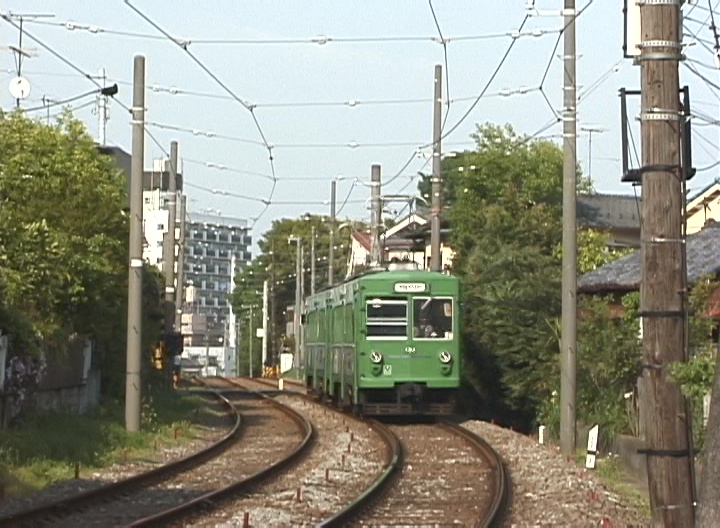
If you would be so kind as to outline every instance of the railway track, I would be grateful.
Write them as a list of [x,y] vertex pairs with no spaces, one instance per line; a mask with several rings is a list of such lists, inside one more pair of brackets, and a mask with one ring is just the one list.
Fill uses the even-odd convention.
[[[227,389],[225,382],[215,380],[214,384],[220,386],[210,392],[225,402],[235,418],[234,425],[227,435],[207,448],[190,456],[147,472],[58,501],[12,514],[0,520],[1,526],[157,526],[211,507],[235,494],[249,491],[261,481],[280,472],[310,446],[313,433],[312,425],[296,412],[267,398],[246,392],[235,391],[224,396],[216,389]],[[268,444],[267,437],[274,437],[274,442]],[[296,427],[288,427],[288,421],[294,423]]]
[[[367,487],[340,510],[315,525],[324,527],[337,526],[382,526],[386,525],[433,526],[457,525],[468,526],[496,526],[505,515],[509,500],[509,481],[500,457],[489,444],[472,432],[453,423],[392,425],[386,426],[368,421],[382,434],[387,447],[386,464],[382,473]],[[251,380],[260,385],[277,388],[276,380]],[[286,391],[300,390],[294,385],[286,384]]]
[[392,525],[415,526],[496,526],[505,515],[509,497],[509,483],[500,457],[489,444],[473,433],[450,422],[435,424],[390,425],[403,447],[403,457],[402,466],[394,483],[372,509],[356,517],[355,526],[379,526]]

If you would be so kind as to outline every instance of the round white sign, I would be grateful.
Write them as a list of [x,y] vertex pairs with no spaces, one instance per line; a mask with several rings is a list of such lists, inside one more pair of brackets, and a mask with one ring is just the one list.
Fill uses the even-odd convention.
[[28,97],[31,91],[31,87],[29,81],[23,77],[18,76],[14,78],[10,81],[9,88],[11,95],[17,99],[24,99]]

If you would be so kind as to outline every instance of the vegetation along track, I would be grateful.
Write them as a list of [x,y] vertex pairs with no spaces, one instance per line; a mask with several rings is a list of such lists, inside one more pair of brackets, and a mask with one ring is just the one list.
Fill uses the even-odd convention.
[[393,486],[387,489],[382,499],[375,501],[373,507],[355,519],[355,526],[399,525],[416,526],[494,526],[500,523],[506,512],[509,489],[509,481],[500,457],[489,444],[473,433],[453,423],[443,422],[439,424],[425,424],[393,425],[389,427],[399,438],[403,447],[402,467]]
[[[267,399],[235,391],[221,396],[217,390],[211,389],[233,409],[235,423],[231,431],[219,442],[200,452],[179,461],[165,465],[148,472],[32,510],[28,510],[0,520],[0,525],[19,526],[154,526],[191,513],[231,494],[246,490],[263,478],[278,471],[308,445],[312,434],[312,426],[296,413],[277,404],[267,405]],[[277,440],[270,446],[264,440],[270,435]],[[288,417],[299,427],[287,427]],[[213,380],[214,385],[225,385],[221,380]]]

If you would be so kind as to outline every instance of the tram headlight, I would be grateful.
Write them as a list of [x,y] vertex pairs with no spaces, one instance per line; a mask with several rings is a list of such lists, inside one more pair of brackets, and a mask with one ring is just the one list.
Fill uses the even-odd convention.
[[383,359],[383,357],[381,353],[376,351],[372,351],[369,356],[370,361],[374,364],[376,364],[376,365],[381,363]]
[[441,351],[438,356],[438,358],[440,362],[447,365],[448,364],[453,360],[452,356],[449,352],[445,351]]

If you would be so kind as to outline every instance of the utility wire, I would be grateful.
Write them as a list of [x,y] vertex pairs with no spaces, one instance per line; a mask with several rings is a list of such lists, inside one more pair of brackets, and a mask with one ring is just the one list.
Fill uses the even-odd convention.
[[22,109],[26,112],[32,112],[40,110],[46,110],[49,108],[59,105],[70,103],[89,96],[99,93],[99,90],[93,90],[68,98],[61,100],[49,102],[45,105]]
[[443,35],[435,10],[433,6],[432,0],[428,0],[429,7],[443,48],[445,72],[445,89],[447,102],[445,115],[441,127],[441,134],[444,129],[448,119],[450,108],[450,94],[449,73],[448,56],[447,41]]
[[[253,108],[290,108],[313,107],[344,107],[353,108],[365,106],[387,105],[424,104],[433,102],[432,98],[380,99],[363,99],[351,98],[346,100],[324,101],[272,102],[248,102]],[[180,95],[222,100],[235,100],[231,96],[199,91],[189,90],[174,86],[169,87],[153,84],[148,86],[149,90],[157,94]],[[536,87],[519,86],[515,88],[507,88],[491,93],[486,93],[485,98],[496,97],[505,97],[515,95],[523,95],[541,89]],[[476,100],[476,95],[453,98],[448,98],[448,104],[457,103]],[[132,81],[108,78],[113,82],[124,85],[132,86]]]
[[162,34],[169,40],[177,45],[209,76],[227,93],[237,102],[251,114],[252,119],[268,153],[271,172],[273,178],[271,191],[268,198],[265,202],[265,208],[260,212],[258,216],[251,218],[252,222],[251,228],[267,210],[275,191],[277,185],[277,181],[272,147],[269,143],[254,111],[253,107],[241,98],[221,80],[198,58],[188,49],[188,43],[177,40],[142,11],[134,6],[129,0],[124,0],[125,4],[144,20]]
[[[539,28],[519,34],[515,31],[508,31],[483,34],[460,35],[439,39],[435,36],[411,35],[361,36],[354,37],[346,36],[335,37],[323,35],[301,38],[251,39],[196,38],[172,39],[175,43],[185,46],[198,45],[324,45],[329,43],[360,44],[364,43],[425,42],[446,44],[451,42],[492,40],[516,35],[520,37],[537,37],[558,31],[553,29],[543,29]],[[29,19],[24,22],[64,28],[69,31],[82,31],[97,35],[103,34],[163,41],[165,37],[154,34],[104,28],[98,25],[82,23],[71,21],[52,21]]]

